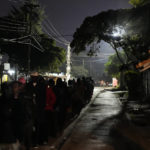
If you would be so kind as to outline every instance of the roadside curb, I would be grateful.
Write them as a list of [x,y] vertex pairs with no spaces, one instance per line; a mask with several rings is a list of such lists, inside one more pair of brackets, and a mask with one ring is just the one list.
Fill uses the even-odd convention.
[[73,119],[73,121],[66,129],[65,128],[63,133],[62,136],[58,137],[58,141],[57,139],[55,143],[54,143],[52,148],[50,149],[56,150],[60,150],[63,145],[64,145],[67,140],[71,135],[76,123],[79,121],[87,110],[89,106],[90,105],[92,104],[98,95],[102,92],[104,92],[104,90],[101,90],[99,91],[94,95],[93,96],[91,99],[91,100],[82,110],[80,114],[77,118],[76,117],[74,121]]

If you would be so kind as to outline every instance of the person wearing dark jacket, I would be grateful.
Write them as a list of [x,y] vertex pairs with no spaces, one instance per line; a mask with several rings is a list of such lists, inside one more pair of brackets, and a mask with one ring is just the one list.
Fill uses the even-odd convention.
[[53,80],[54,79],[50,79],[48,82],[46,89],[46,98],[45,113],[45,137],[46,139],[44,140],[48,141],[48,137],[51,136],[53,137],[56,136],[56,131],[57,125],[56,127],[57,118],[54,107],[56,100],[56,96],[53,90],[54,84],[55,84]]
[[54,86],[54,90],[56,97],[56,101],[55,106],[54,106],[58,116],[58,128],[60,129],[58,129],[60,133],[61,133],[64,126],[66,114],[66,89],[67,89],[65,84],[63,82],[61,78],[58,78],[56,84],[55,88]]
[[11,91],[10,84],[8,83],[3,83],[1,86],[1,90],[2,94],[0,98],[0,143],[2,144],[9,143],[7,144],[15,143],[16,141],[13,130],[12,123],[12,106],[10,100],[11,95]]
[[40,76],[31,76],[31,79],[27,86],[28,86],[29,92],[31,96],[32,94],[33,108],[33,124],[34,124],[33,128],[34,132],[33,137],[33,145],[35,146],[43,144],[44,140],[43,138],[44,122],[45,121],[44,114],[45,101],[46,91],[46,86],[44,78]]

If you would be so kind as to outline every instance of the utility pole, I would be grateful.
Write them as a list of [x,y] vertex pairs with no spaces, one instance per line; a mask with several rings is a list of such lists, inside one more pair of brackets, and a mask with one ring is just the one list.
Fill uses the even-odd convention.
[[70,66],[71,62],[71,48],[69,43],[67,46],[67,61],[66,74],[67,82],[70,78],[71,66],[71,64]]
[[[2,65],[2,58],[3,58],[3,55],[0,53],[0,85],[2,85],[2,76],[3,76],[3,65]],[[1,86],[0,86],[0,90],[1,90]],[[1,51],[0,51],[1,52]]]
[[92,76],[92,62],[90,60],[90,76]]
[[[28,76],[30,74],[30,70],[31,56],[31,44],[30,46],[31,42],[31,39],[29,38],[28,52],[27,56],[28,58],[28,64],[27,68]],[[32,26],[31,17],[30,17],[29,30],[29,35],[31,35],[32,30]],[[32,14],[32,9],[31,12]],[[31,16],[31,15],[30,14],[30,16]]]
[[[28,32],[27,34],[30,35],[32,34],[32,17],[33,9],[39,7],[39,5],[31,3],[32,2],[27,1],[25,5],[28,9],[29,7],[29,13],[27,15],[27,21],[29,25]],[[28,42],[29,40],[28,50],[27,59],[28,57],[27,68],[27,72],[29,76],[30,70],[31,56],[31,40],[29,37]]]
[[82,61],[83,69],[85,65],[84,57],[83,59],[83,63]]

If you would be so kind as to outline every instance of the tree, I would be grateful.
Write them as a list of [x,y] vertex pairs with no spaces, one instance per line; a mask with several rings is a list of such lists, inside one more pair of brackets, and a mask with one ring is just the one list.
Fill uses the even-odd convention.
[[150,2],[150,0],[130,0],[129,3],[135,7],[140,7],[144,5],[145,5]]
[[[86,49],[87,46],[96,41],[98,43],[102,40],[103,40],[111,45],[114,49],[116,53],[118,58],[121,62],[123,65],[124,63],[123,61],[119,56],[118,50],[123,49],[129,60],[129,55],[134,57],[134,59],[139,61],[144,59],[147,57],[149,57],[148,52],[149,47],[150,49],[150,39],[149,35],[150,31],[149,27],[150,23],[150,5],[145,5],[145,6],[137,8],[129,9],[111,10],[104,12],[99,13],[99,14],[92,17],[87,17],[84,21],[82,25],[78,28],[74,34],[73,39],[71,43],[71,48],[72,46],[74,53],[78,53]],[[142,55],[138,55],[141,53],[142,51]]]
[[125,76],[126,85],[128,89],[128,100],[133,100],[131,101],[135,100],[138,101],[142,99],[143,99],[144,95],[143,86],[141,75],[139,72],[130,70],[131,71],[126,71],[124,76]]
[[122,60],[124,60],[125,64],[123,66],[115,53],[114,55],[113,55],[108,58],[108,62],[105,65],[105,72],[110,76],[113,78],[114,77],[118,79],[119,83],[119,88],[124,89],[126,88],[126,83],[124,82],[126,82],[124,78],[125,72],[129,70],[133,70],[133,66],[132,68],[129,64],[126,63],[128,62],[127,59],[128,59],[125,53],[122,51],[123,52],[119,52],[119,54]]
[[53,40],[48,38],[48,36],[44,34],[42,34],[41,36],[41,40],[42,38],[41,44],[45,50],[43,53],[36,51],[32,51],[31,66],[32,69],[36,69],[40,68],[41,71],[45,71],[47,70],[51,72],[59,72],[59,68],[62,64],[63,63],[65,62],[66,58],[66,52],[64,48],[61,48],[56,46],[56,42]]
[[[112,55],[108,58],[108,61],[105,65],[105,72],[111,76],[112,77],[116,77],[118,80],[120,77],[120,68],[122,64],[121,64],[119,59],[118,58],[116,54]],[[124,60],[127,59],[124,53],[123,52],[119,52],[120,57]]]
[[40,7],[40,6],[37,0],[26,0],[24,4],[21,6],[19,7],[21,8],[17,8],[14,6],[12,6],[12,8],[8,16],[11,19],[15,19],[21,21],[27,22],[28,24],[28,26],[26,30],[27,33],[26,34],[30,32],[31,29],[32,31],[32,33],[41,33],[39,34],[43,33],[42,31],[42,27],[41,25],[43,20],[45,16],[44,9]]
[[149,57],[148,52],[148,51],[150,47],[149,40],[145,39],[140,35],[136,34],[136,35],[124,37],[124,39],[121,43],[120,41],[120,46],[124,49],[126,50],[124,51],[126,54],[128,60],[128,64],[129,63],[133,61],[141,61],[147,59]]
[[[25,71],[26,71],[28,62],[28,50],[29,44],[34,40],[30,38],[32,37],[34,33],[38,34],[38,36],[42,33],[41,26],[42,20],[44,17],[44,12],[39,6],[37,1],[35,0],[30,0],[32,1],[26,0],[25,3],[18,8],[14,6],[12,6],[12,7],[8,15],[9,16],[5,16],[0,19],[0,24],[9,30],[7,31],[0,30],[1,34],[1,39],[18,39],[17,42],[7,41],[1,42],[1,46],[2,50],[3,51],[7,52],[10,58],[12,64],[13,62],[15,59],[15,63],[18,63],[20,67],[21,68]],[[37,51],[37,49],[36,49],[31,46],[31,51]],[[10,29],[5,27],[9,27],[10,25]]]
[[88,70],[86,69],[82,66],[72,66],[72,68],[71,72],[72,76],[77,77],[79,77],[86,76],[84,77],[88,76]]
[[[10,29],[14,28],[15,30],[13,31],[8,28],[8,32],[0,29],[1,37],[1,49],[9,55],[11,63],[17,63],[22,71],[27,72],[28,48],[29,44],[22,44],[25,43],[32,43],[31,50],[31,69],[37,69],[41,71],[46,71],[46,70],[54,72],[54,71],[58,72],[59,70],[60,65],[65,61],[65,54],[66,54],[64,49],[56,46],[56,44],[53,39],[49,39],[47,35],[42,32],[42,20],[43,20],[45,16],[44,14],[44,10],[41,8],[36,0],[26,0],[26,1],[23,5],[18,8],[17,9],[14,5],[12,8],[8,16],[7,16],[0,18],[0,23],[4,26],[9,26],[10,24],[14,26]],[[17,43],[11,42],[4,42],[3,39],[19,39],[15,42]],[[23,32],[20,31],[20,28],[23,27]],[[38,50],[42,48],[44,52]],[[19,27],[15,25],[19,23]],[[40,44],[40,48],[38,49],[35,47],[39,47]]]

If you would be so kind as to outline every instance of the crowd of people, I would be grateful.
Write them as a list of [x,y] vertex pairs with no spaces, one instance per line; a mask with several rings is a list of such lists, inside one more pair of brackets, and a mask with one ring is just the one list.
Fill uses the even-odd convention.
[[76,116],[80,114],[81,109],[89,102],[92,96],[94,87],[94,81],[90,78],[79,78],[75,81],[76,80],[69,80],[68,84],[60,78],[57,79],[56,84],[53,79],[46,80],[41,76],[31,76],[28,84],[23,77],[19,79],[10,83],[3,83],[1,86],[0,109],[0,143],[15,143],[17,140],[22,145],[28,150],[32,147],[39,145],[46,144],[49,137],[55,137],[63,131],[64,127],[69,120]]

